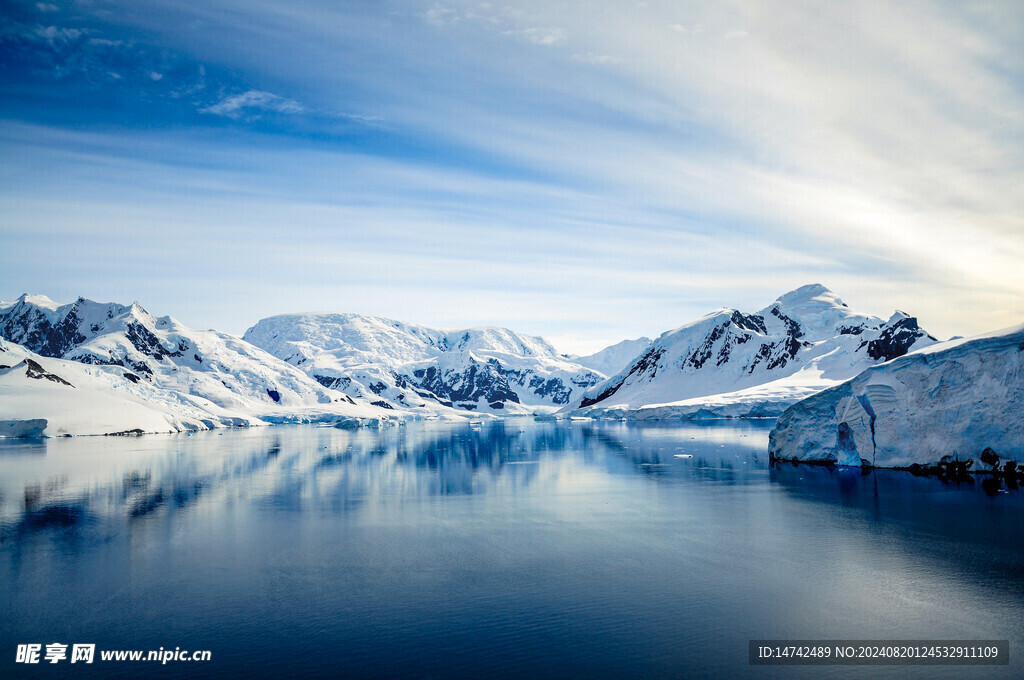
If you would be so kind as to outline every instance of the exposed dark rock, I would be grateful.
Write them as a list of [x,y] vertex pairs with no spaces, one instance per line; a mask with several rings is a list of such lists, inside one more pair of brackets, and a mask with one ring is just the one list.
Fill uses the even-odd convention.
[[700,369],[707,360],[711,358],[712,354],[712,346],[725,332],[729,324],[723,324],[715,327],[705,338],[704,342],[685,356],[681,362],[684,366],[688,364],[696,369]]
[[107,433],[106,437],[107,436],[141,436],[145,434],[144,430],[140,428],[133,428],[135,429],[126,430],[117,432]]
[[786,324],[788,333],[791,336],[795,338],[801,338],[804,334],[802,328],[798,322],[780,311],[777,306],[771,308],[771,313]]
[[762,316],[758,315],[746,315],[738,311],[734,311],[730,320],[733,325],[740,329],[763,334],[767,333],[766,325]]
[[78,331],[81,321],[78,314],[79,305],[85,301],[80,297],[67,315],[51,328],[46,339],[46,344],[39,353],[44,356],[59,357],[69,350],[84,342],[87,338]]
[[[487,361],[505,375],[510,384],[514,383],[531,390],[534,394],[543,398],[550,399],[553,404],[560,405],[568,404],[571,398],[573,387],[564,383],[560,377],[545,378],[536,374],[530,369],[520,370],[504,368],[497,359],[492,358]],[[587,388],[599,383],[602,379],[597,373],[585,372],[572,376],[569,380],[572,386]]]
[[36,379],[43,379],[74,388],[71,383],[56,375],[48,372],[38,363],[31,359],[27,358],[23,361],[27,366],[26,377]]
[[663,348],[650,348],[639,360],[634,363],[627,375],[646,375],[653,379],[656,375],[659,361],[665,351]]
[[569,402],[571,395],[571,388],[565,385],[560,378],[550,378],[545,380],[539,376],[535,376],[531,379],[530,386],[536,395],[549,398],[553,404],[559,405],[563,405]]
[[933,340],[935,339],[919,328],[916,317],[904,317],[892,325],[885,327],[877,339],[861,343],[859,349],[866,346],[868,355],[872,358],[888,361],[906,354],[911,346],[921,337],[927,337]]
[[649,375],[650,379],[656,375],[658,362],[665,352],[664,348],[650,347],[641,358],[634,363],[623,378],[605,388],[595,398],[584,397],[581,402],[581,408],[596,404],[612,396],[624,383],[626,378],[634,375],[638,376]]
[[993,471],[997,469],[999,465],[1000,458],[991,447],[986,447],[982,452],[980,456],[980,461],[985,464],[993,467]]
[[418,386],[429,392],[431,396],[439,401],[446,400],[461,408],[476,407],[476,402],[482,399],[488,402],[520,403],[518,395],[511,388],[500,366],[495,364],[474,362],[465,370],[460,373],[453,371],[441,372],[437,366],[417,369],[413,372],[413,377],[418,380]]
[[48,357],[60,357],[69,349],[86,340],[78,331],[79,322],[76,307],[72,307],[67,316],[54,325],[41,310],[31,306],[19,303],[0,318],[0,335],[31,350],[36,353]]
[[128,366],[140,373],[146,374],[147,376],[152,377],[153,373],[152,369],[143,361],[134,362],[136,361],[127,360]]
[[157,337],[142,324],[138,322],[133,322],[127,325],[126,333],[126,337],[138,351],[159,361],[169,356],[174,357],[181,356],[182,352],[180,349],[172,352],[167,351]]
[[314,379],[323,386],[327,388],[343,390],[348,388],[352,383],[351,378],[343,376],[344,377],[337,377],[318,375],[313,375]]
[[611,396],[623,385],[622,381],[610,386],[604,390],[595,397],[591,398],[585,396],[581,401],[581,408],[587,407],[603,401]]
[[953,481],[974,481],[970,473],[970,469],[973,465],[973,460],[969,459],[962,461],[952,456],[947,455],[941,458],[937,466],[939,477]]

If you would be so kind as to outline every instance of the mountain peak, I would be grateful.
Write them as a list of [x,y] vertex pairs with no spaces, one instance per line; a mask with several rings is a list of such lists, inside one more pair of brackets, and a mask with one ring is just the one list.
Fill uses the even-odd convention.
[[816,304],[830,306],[847,306],[833,291],[819,283],[814,283],[799,287],[779,297],[776,302],[785,307],[800,306],[810,304]]
[[17,299],[16,303],[22,303],[38,307],[52,311],[56,310],[60,305],[45,295],[39,294],[22,293]]

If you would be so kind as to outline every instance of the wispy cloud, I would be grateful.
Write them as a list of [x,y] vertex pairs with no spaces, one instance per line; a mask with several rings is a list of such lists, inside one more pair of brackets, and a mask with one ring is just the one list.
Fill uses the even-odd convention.
[[84,31],[79,29],[60,27],[51,25],[49,26],[39,26],[34,29],[33,34],[36,37],[43,40],[52,46],[62,45],[76,40],[84,35]]
[[520,36],[533,44],[550,46],[560,44],[565,41],[566,33],[564,29],[558,28],[528,27],[526,28],[503,31],[507,35],[515,35]]
[[422,15],[426,21],[436,26],[442,26],[459,20],[462,18],[455,9],[438,5],[435,5],[427,10]]
[[[238,308],[246,310],[260,281],[245,277],[289,250],[282,275],[295,285],[266,297],[283,312],[291,290],[315,291],[310,306],[368,311],[448,325],[545,319],[529,331],[564,335],[590,318],[594,332],[610,339],[656,333],[721,304],[757,309],[786,288],[821,279],[856,306],[881,315],[905,307],[936,335],[965,334],[1019,321],[1024,304],[1024,136],[1024,62],[1019,58],[1024,12],[1019,2],[864,1],[808,6],[783,0],[637,3],[527,0],[488,5],[477,0],[421,0],[387,5],[321,2],[232,4],[213,0],[201,5],[167,3],[165,12],[136,14],[130,32],[77,5],[88,20],[65,28],[98,31],[71,39],[57,32],[62,14],[26,18],[39,65],[93,69],[80,101],[114,101],[108,72],[123,74],[117,97],[135,86],[141,93],[139,106],[100,110],[97,136],[72,136],[16,147],[0,138],[2,156],[18,160],[0,196],[9,209],[1,233],[33,241],[20,251],[61,243],[52,230],[79,226],[111,273],[135,266],[114,247],[124,235],[99,238],[113,224],[153,222],[229,245],[245,233],[255,239],[243,266],[218,272]],[[0,95],[22,107],[46,102],[44,133],[61,114],[49,105],[68,83],[27,78]],[[43,288],[53,273],[0,248],[0,271]],[[125,41],[102,59],[56,58],[91,39]],[[223,135],[216,118],[258,118],[263,123]],[[184,274],[150,254],[145,267],[180,280]],[[69,130],[86,130],[77,101],[64,112]],[[136,236],[139,251],[160,253],[156,231]],[[215,268],[208,258],[189,270],[206,284]],[[109,132],[125,113],[144,123]],[[53,23],[56,49],[34,30]],[[452,290],[473,303],[452,311]],[[37,128],[9,138],[45,140]],[[318,244],[315,256],[294,246],[295,242]],[[202,165],[180,150],[202,148]]]
[[705,28],[704,24],[699,22],[689,27],[679,23],[670,24],[670,29],[678,33],[689,34],[699,34],[704,32]]
[[243,93],[227,96],[216,103],[199,109],[200,112],[233,118],[238,118],[250,111],[270,111],[279,113],[294,114],[302,113],[305,109],[299,102],[266,91],[256,90],[250,90]]
[[538,14],[511,7],[496,7],[487,2],[471,3],[456,3],[452,6],[435,5],[420,14],[424,20],[433,27],[443,27],[460,23],[498,31],[505,35],[518,37],[532,44],[548,46],[559,45],[566,41],[566,30],[556,25],[537,25]]

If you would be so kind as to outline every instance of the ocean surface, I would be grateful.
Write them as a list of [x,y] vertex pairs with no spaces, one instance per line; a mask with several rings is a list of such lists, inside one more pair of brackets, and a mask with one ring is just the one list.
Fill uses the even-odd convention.
[[[766,449],[770,421],[658,425],[514,419],[481,425],[428,423],[361,431],[295,426],[168,436],[81,438],[35,441],[0,440],[0,678],[24,677],[457,678],[1024,678],[1024,492],[983,481],[956,484],[899,472],[768,464]],[[749,639],[874,639],[1010,639],[1009,667],[755,667],[748,664]],[[95,663],[17,664],[17,645],[43,644],[96,644]],[[210,662],[101,662],[100,650],[162,650],[210,650]]]

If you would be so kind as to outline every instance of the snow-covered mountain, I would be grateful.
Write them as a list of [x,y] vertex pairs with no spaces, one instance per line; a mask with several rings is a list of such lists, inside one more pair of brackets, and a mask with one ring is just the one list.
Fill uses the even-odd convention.
[[156,387],[146,381],[126,379],[127,372],[118,367],[85,365],[77,362],[44,357],[0,338],[0,437],[51,436],[140,432],[167,432],[243,426],[261,423],[248,414],[220,407],[208,401]]
[[[888,321],[852,311],[824,287],[813,285],[788,293],[755,315],[725,308],[649,342],[646,338],[620,343],[589,357],[573,359],[560,354],[545,340],[494,327],[449,331],[357,314],[289,314],[261,320],[240,338],[222,332],[193,330],[170,317],[155,318],[138,304],[97,303],[83,298],[61,305],[41,296],[24,295],[12,303],[0,303],[0,338],[6,338],[0,419],[16,429],[15,421],[45,419],[47,432],[76,433],[153,428],[175,430],[235,425],[356,418],[463,417],[473,414],[583,413],[588,415],[639,418],[742,416],[774,416],[798,400],[851,377],[866,368],[935,342],[910,317],[897,311]],[[624,367],[611,378],[581,364]],[[622,357],[638,347],[643,349],[629,362]],[[86,393],[119,398],[116,404],[105,397],[83,398]],[[134,416],[110,418],[115,411]],[[44,373],[62,380],[38,379]]]
[[652,340],[646,337],[641,337],[636,339],[622,341],[605,348],[593,354],[584,356],[573,356],[567,357],[572,361],[603,374],[607,376],[613,376],[625,368],[651,344]]
[[933,345],[879,366],[869,368],[851,380],[795,404],[782,414],[770,435],[769,454],[776,459],[829,462],[845,465],[885,467],[933,466],[947,456],[960,461],[973,460],[974,469],[989,469],[980,458],[985,448],[992,448],[1000,462],[1024,462],[1024,423],[1020,411],[1024,398],[1024,324],[991,334]]
[[[294,367],[236,337],[224,333],[190,329],[169,316],[155,318],[138,304],[99,303],[80,298],[74,303],[60,305],[42,296],[23,295],[13,303],[0,305],[0,336],[7,339],[7,354],[43,365],[41,358],[62,360],[54,374],[74,374],[80,383],[95,383],[127,394],[163,414],[171,414],[168,429],[190,429],[196,421],[203,427],[256,423],[323,411],[379,415],[380,409],[358,405],[347,395],[319,384]],[[0,411],[0,419],[9,419],[16,406],[5,400]],[[96,367],[96,371],[81,373],[80,364]],[[24,389],[38,387],[38,381],[20,383]],[[0,362],[15,367],[10,360]]]
[[244,339],[309,374],[320,384],[375,403],[385,408],[414,408],[431,404],[478,412],[529,413],[539,408],[564,406],[585,389],[603,380],[606,376],[566,359],[542,338],[527,336],[502,328],[488,327],[449,331],[359,314],[289,314],[263,319],[245,333]]
[[867,368],[937,341],[918,326],[916,319],[898,311],[887,320],[853,311],[833,293],[818,283],[793,290],[753,315],[726,308],[661,335],[620,372],[588,391],[562,412],[599,417],[661,418],[668,417],[775,416],[795,401],[850,378]]

